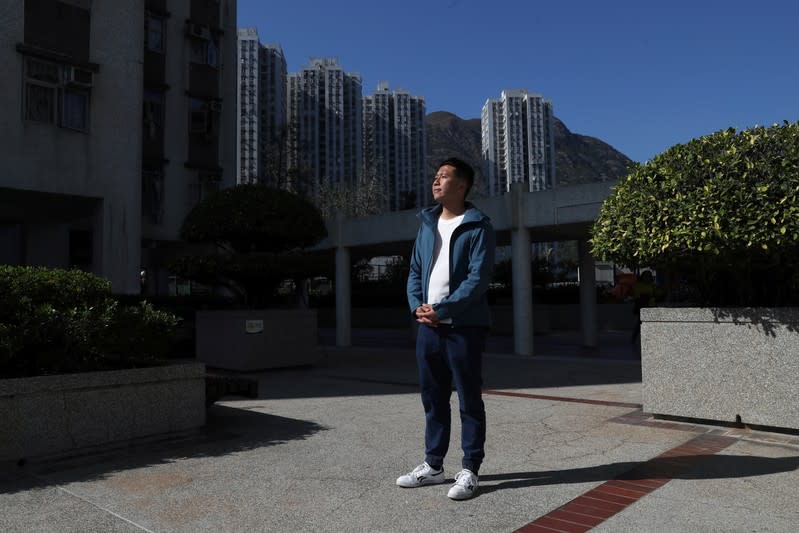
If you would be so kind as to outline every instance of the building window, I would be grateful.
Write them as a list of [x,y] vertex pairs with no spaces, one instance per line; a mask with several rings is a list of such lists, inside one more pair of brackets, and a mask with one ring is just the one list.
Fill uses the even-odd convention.
[[191,62],[195,63],[208,65],[216,68],[218,64],[218,48],[212,39],[191,38]]
[[31,121],[51,123],[64,128],[87,132],[89,127],[90,94],[89,89],[92,84],[93,73],[68,65],[63,65],[27,58],[25,64],[24,118]]
[[31,59],[26,59],[25,119],[35,121],[52,123],[56,122],[57,92],[61,80],[59,66],[55,64]]
[[217,47],[213,41],[208,41],[207,52],[207,59],[206,61],[209,66],[216,67],[218,62],[218,52]]
[[63,89],[61,127],[82,131],[88,131],[88,121],[89,99],[88,93],[65,89]]
[[41,85],[37,83],[26,83],[26,94],[25,117],[28,120],[51,123],[55,121],[56,97],[56,91],[54,87],[49,87]]
[[155,52],[163,53],[165,48],[164,44],[165,34],[165,19],[148,12],[145,21],[145,25],[146,49]]
[[189,131],[192,133],[202,133],[207,134],[211,132],[211,117],[206,102],[199,99],[191,99],[190,102]]
[[159,135],[163,130],[163,121],[164,111],[163,94],[156,91],[145,90],[144,98],[143,121],[143,129],[145,137],[149,140],[154,140],[158,139]]
[[145,169],[142,173],[142,212],[149,217],[150,221],[154,224],[159,224],[163,221],[164,207],[163,197],[164,195],[164,176],[162,170]]
[[203,64],[207,64],[208,46],[208,41],[200,39],[192,39],[191,44],[191,62],[196,63]]

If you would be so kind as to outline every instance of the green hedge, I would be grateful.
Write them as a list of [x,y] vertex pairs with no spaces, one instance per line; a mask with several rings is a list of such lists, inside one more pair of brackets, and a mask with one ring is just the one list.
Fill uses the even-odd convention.
[[640,265],[682,272],[684,277],[694,279],[701,305],[797,305],[799,295],[799,279],[795,266],[799,260],[799,124],[786,123],[770,127],[758,127],[738,132],[728,129],[671,148],[651,161],[636,168],[618,184],[613,193],[604,203],[593,229],[593,251],[596,256],[631,267]]
[[111,295],[111,287],[108,281],[86,272],[32,267],[0,266],[0,294],[4,295],[0,303],[0,377],[5,378],[126,368],[155,365],[169,350],[172,336],[178,321],[174,315],[156,309],[146,302],[131,306],[120,305]]

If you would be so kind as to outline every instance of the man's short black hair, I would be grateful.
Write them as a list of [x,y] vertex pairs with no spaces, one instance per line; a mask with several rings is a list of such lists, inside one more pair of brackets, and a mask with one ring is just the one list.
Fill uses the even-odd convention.
[[471,165],[460,159],[455,157],[451,157],[441,162],[438,166],[439,170],[443,166],[452,166],[455,170],[455,175],[460,178],[466,180],[467,185],[465,197],[466,195],[467,197],[474,183],[474,171]]

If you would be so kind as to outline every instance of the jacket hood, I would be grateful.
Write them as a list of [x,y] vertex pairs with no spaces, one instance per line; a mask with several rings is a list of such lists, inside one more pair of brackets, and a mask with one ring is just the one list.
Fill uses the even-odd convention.
[[[443,209],[442,205],[438,204],[421,210],[417,215],[425,224],[435,226],[438,217]],[[489,220],[489,217],[486,215],[470,202],[466,201],[465,204],[466,209],[464,216],[463,223],[472,222],[479,222],[485,220]]]

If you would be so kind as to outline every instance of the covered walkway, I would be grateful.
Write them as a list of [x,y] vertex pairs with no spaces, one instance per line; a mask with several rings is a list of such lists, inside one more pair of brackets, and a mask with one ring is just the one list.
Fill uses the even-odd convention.
[[[496,231],[498,245],[511,245],[512,253],[514,353],[521,355],[534,355],[531,256],[531,243],[576,240],[579,247],[580,317],[583,347],[596,348],[599,340],[597,316],[595,261],[591,255],[588,240],[591,226],[598,215],[602,202],[610,193],[613,182],[604,182],[536,192],[527,192],[521,183],[514,184],[508,195],[474,200],[475,204],[490,217]],[[353,257],[385,255],[408,255],[419,226],[415,211],[401,211],[360,218],[339,218],[328,226],[328,237],[317,248],[335,250],[336,276],[336,345],[341,347],[352,346],[351,292],[350,275]]]

